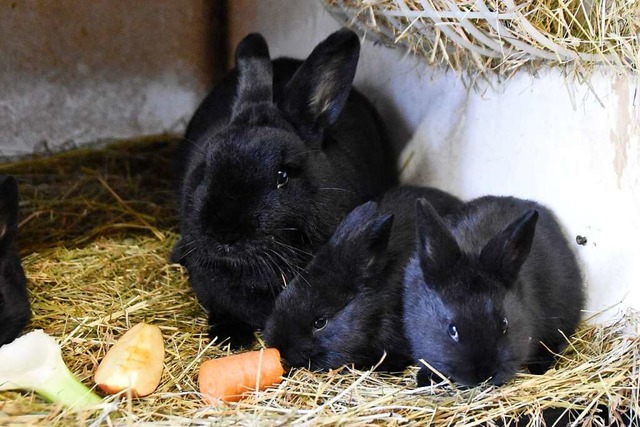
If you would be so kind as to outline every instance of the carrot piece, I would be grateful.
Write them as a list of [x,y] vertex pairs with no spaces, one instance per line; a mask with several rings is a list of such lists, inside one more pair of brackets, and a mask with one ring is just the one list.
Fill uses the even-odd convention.
[[241,399],[242,393],[256,389],[257,383],[259,391],[281,382],[284,371],[280,359],[280,352],[274,348],[267,348],[262,350],[243,353],[206,361],[200,366],[198,379],[200,391],[206,404],[214,404],[221,400],[227,402],[235,402]]

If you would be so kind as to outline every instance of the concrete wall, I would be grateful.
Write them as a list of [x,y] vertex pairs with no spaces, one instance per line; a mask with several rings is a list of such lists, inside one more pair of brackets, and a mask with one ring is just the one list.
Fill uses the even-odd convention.
[[[555,210],[572,240],[578,235],[586,236],[589,242],[584,246],[574,245],[586,272],[590,311],[598,311],[621,302],[609,315],[626,306],[640,307],[640,125],[640,110],[635,100],[639,84],[638,79],[600,73],[593,76],[588,85],[568,82],[556,70],[542,70],[535,78],[523,71],[506,83],[492,82],[492,87],[481,87],[475,90],[465,86],[454,73],[436,70],[398,49],[391,49],[364,42],[355,85],[364,90],[381,109],[403,160],[411,158],[402,176],[405,182],[438,186],[467,199],[486,194],[514,195],[543,202]],[[259,31],[268,39],[272,56],[305,57],[315,45],[339,26],[317,1],[241,0],[231,4],[231,47],[248,32]]]
[[120,138],[173,131],[181,132],[185,123],[207,88],[218,60],[210,53],[215,46],[212,39],[220,27],[215,18],[219,8],[217,0],[95,0],[87,1],[65,0],[14,0],[0,2],[0,154],[12,155],[67,145],[75,145],[107,138]]

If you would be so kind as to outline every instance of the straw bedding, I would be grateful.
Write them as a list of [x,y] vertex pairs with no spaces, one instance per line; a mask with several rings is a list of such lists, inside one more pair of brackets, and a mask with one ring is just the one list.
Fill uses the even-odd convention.
[[640,60],[640,0],[322,0],[332,14],[341,21],[389,44],[405,46],[431,63],[443,64],[465,75],[483,75],[492,70],[505,77],[524,66],[534,70],[544,64],[560,65],[573,77],[584,78],[595,64],[604,65],[622,73],[637,73]]
[[[99,150],[80,150],[54,156],[0,165],[0,173],[13,174],[19,177],[22,199],[19,244],[29,281],[34,317],[29,329],[40,328],[61,340],[64,358],[72,371],[87,385],[92,386],[92,375],[102,357],[119,336],[140,320],[158,325],[164,334],[166,351],[165,369],[159,390],[144,399],[132,399],[125,394],[105,399],[106,404],[96,410],[75,413],[45,402],[31,393],[4,392],[0,396],[0,424],[83,425],[279,425],[293,423],[316,425],[422,424],[459,426],[466,425],[542,425],[541,413],[558,415],[566,410],[578,425],[607,425],[631,413],[640,413],[639,314],[630,311],[613,325],[582,326],[556,368],[541,377],[522,374],[506,386],[460,389],[446,382],[429,388],[414,389],[415,367],[400,376],[346,369],[317,374],[304,369],[290,371],[284,382],[277,388],[253,394],[239,403],[207,408],[197,394],[196,372],[201,361],[230,353],[223,343],[210,343],[206,337],[206,321],[191,292],[183,269],[166,261],[177,234],[170,163],[177,140],[170,137],[114,144]],[[607,406],[606,420],[593,415]]]

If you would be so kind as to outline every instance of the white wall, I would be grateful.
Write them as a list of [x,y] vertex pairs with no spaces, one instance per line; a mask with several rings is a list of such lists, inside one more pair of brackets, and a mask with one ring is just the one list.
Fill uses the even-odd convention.
[[[476,90],[466,87],[453,72],[436,70],[400,50],[376,46],[367,41],[363,46],[355,85],[364,90],[382,111],[397,146],[403,147],[402,159],[412,158],[403,174],[404,182],[437,186],[467,199],[486,194],[512,195],[539,200],[555,210],[572,240],[579,234],[588,237],[587,246],[575,246],[585,270],[589,294],[588,310],[599,311],[623,301],[622,305],[608,312],[607,318],[626,305],[640,309],[640,110],[636,101],[639,79],[601,73],[593,76],[588,85],[569,82],[555,70],[542,70],[535,78],[523,71],[506,83],[492,82],[492,86]],[[269,43],[272,56],[305,57],[320,40],[339,27],[317,1],[259,0],[234,0],[231,4],[231,42],[233,47],[247,32],[260,31]]]

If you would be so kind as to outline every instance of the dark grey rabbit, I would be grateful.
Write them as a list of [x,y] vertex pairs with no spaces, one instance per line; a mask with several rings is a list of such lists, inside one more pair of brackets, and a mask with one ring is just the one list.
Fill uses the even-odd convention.
[[388,154],[388,143],[378,115],[364,97],[351,88],[359,56],[359,39],[352,31],[344,29],[334,33],[318,45],[304,62],[291,59],[271,60],[265,40],[258,34],[251,34],[241,41],[236,50],[236,68],[210,93],[193,117],[180,150],[182,173],[180,193],[180,239],[171,258],[187,267],[191,285],[200,303],[209,313],[210,337],[229,338],[233,346],[248,345],[253,339],[253,331],[263,327],[278,294],[309,260],[318,246],[326,241],[340,221],[351,209],[385,190],[396,182],[394,159]]
[[12,341],[20,334],[30,319],[31,313],[27,290],[27,282],[18,256],[13,243],[17,232],[18,210],[18,191],[16,179],[9,176],[0,176],[0,346]]
[[[416,360],[423,359],[442,374],[465,386],[473,386],[487,380],[497,385],[507,382],[525,364],[532,373],[543,373],[554,363],[554,357],[544,346],[555,352],[561,351],[578,324],[585,299],[582,276],[576,259],[554,215],[545,207],[535,202],[508,197],[487,196],[471,201],[454,213],[441,217],[427,201],[417,203],[417,249],[407,269],[405,279],[405,331]],[[426,385],[435,374],[423,365],[418,374],[418,386]]]
[[338,227],[328,243],[323,246],[303,272],[281,293],[265,329],[265,340],[271,346],[278,348],[286,361],[293,366],[304,366],[313,369],[334,369],[346,364],[352,364],[359,368],[369,368],[377,364],[386,350],[387,354],[379,370],[399,371],[411,363],[410,351],[402,327],[402,287],[404,268],[415,248],[415,203],[418,198],[428,198],[442,212],[449,212],[463,203],[454,197],[436,189],[409,187],[400,187],[385,194],[379,204],[368,202],[354,209]]

